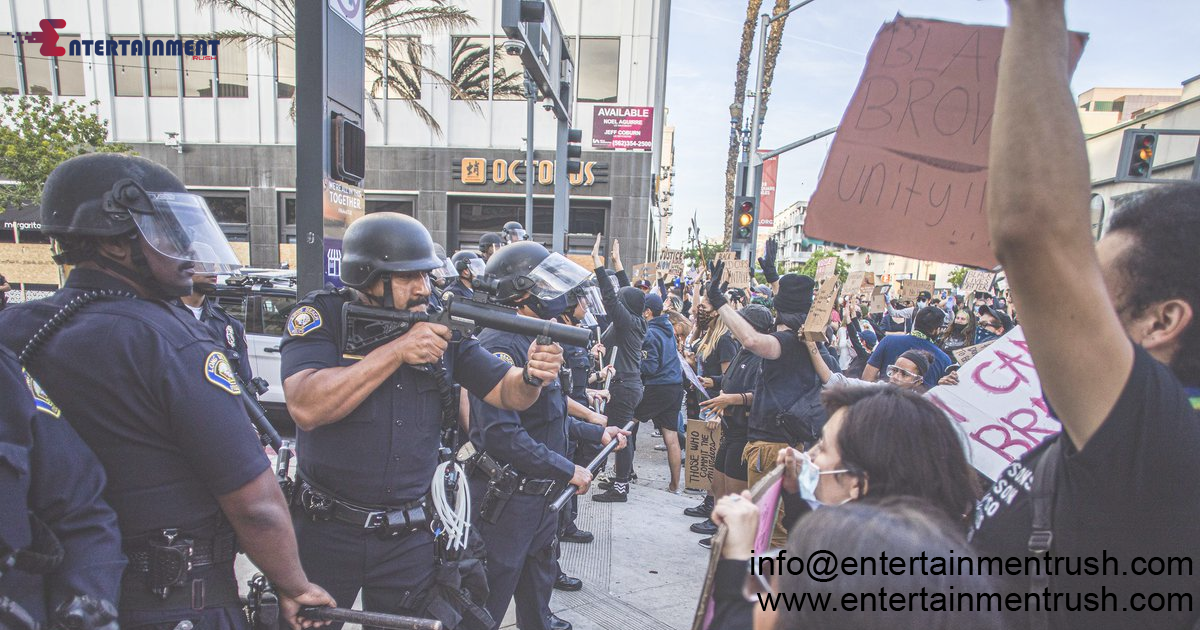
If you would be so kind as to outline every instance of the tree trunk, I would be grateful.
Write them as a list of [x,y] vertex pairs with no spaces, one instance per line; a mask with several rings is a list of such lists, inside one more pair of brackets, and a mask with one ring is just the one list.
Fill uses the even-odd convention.
[[[773,22],[768,33],[764,70],[763,92],[761,106],[761,111],[757,114],[760,120],[765,120],[766,111],[778,55],[780,51],[783,32],[787,17],[783,17]],[[777,15],[787,10],[790,4],[790,0],[776,0],[773,14]],[[760,138],[761,136],[761,124],[760,126]]]
[[730,107],[731,121],[730,141],[727,158],[724,233],[724,243],[728,246],[730,242],[732,221],[735,174],[740,145],[740,131],[743,121],[743,105],[754,42],[758,21],[758,16],[763,0],[748,0],[747,12],[743,28],[736,72],[734,98]]

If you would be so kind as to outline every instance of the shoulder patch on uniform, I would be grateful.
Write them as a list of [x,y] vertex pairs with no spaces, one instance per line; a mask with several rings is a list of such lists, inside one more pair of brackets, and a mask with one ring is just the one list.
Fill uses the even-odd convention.
[[236,348],[236,335],[234,329],[232,325],[227,325],[225,328],[225,338],[228,348]]
[[320,328],[323,322],[319,311],[313,307],[305,305],[297,308],[293,311],[287,322],[287,331],[291,337],[302,337],[316,329]]
[[237,378],[231,365],[226,357],[222,352],[214,351],[207,356],[205,363],[205,377],[211,383],[232,395],[240,395],[241,391]]
[[501,360],[510,365],[515,365],[515,362],[512,356],[507,353],[503,352],[497,352],[493,354]]
[[26,383],[32,394],[35,401],[36,410],[56,418],[61,418],[61,411],[53,402],[38,383],[22,368]]

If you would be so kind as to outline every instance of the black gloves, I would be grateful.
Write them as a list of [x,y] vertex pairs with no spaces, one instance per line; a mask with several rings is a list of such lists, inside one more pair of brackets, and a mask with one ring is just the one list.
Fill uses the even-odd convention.
[[725,297],[720,283],[724,270],[724,262],[718,262],[711,268],[710,279],[707,288],[707,299],[715,312],[728,303]]
[[779,275],[776,262],[777,256],[777,244],[774,238],[770,238],[765,242],[764,249],[764,256],[758,259],[759,264],[762,269],[765,280],[769,285],[779,280]]

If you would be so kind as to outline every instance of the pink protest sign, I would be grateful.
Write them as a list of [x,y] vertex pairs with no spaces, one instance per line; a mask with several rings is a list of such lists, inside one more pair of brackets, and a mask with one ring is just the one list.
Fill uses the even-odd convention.
[[955,386],[937,386],[925,395],[946,412],[965,434],[969,447],[969,459],[973,466],[993,480],[997,479],[1005,468],[1047,438],[1061,431],[1060,423],[1050,416],[1048,406],[1043,398],[1040,383],[1021,328],[1017,327],[982,351],[959,369],[960,384]]
[[592,142],[592,149],[622,149],[651,151],[653,146],[654,111],[653,107],[631,107],[608,105],[599,105],[594,107]]
[[[812,237],[915,258],[990,268],[997,264],[990,247],[985,209],[990,136],[1004,28],[898,17],[882,27],[872,45],[860,83],[842,119],[808,211],[804,232]],[[1086,37],[1075,33],[1071,40],[1071,70],[1079,59]]]

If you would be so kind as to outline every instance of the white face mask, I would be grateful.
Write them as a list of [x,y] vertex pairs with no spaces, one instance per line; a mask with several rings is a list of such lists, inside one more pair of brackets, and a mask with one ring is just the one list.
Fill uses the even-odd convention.
[[[800,471],[798,475],[798,486],[800,495],[814,510],[828,505],[815,498],[815,491],[822,475],[844,473],[849,472],[847,468],[828,471],[820,471],[812,461],[807,452],[801,452],[800,457]],[[851,500],[847,498],[843,503]]]

